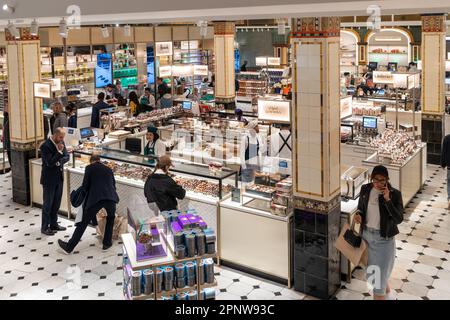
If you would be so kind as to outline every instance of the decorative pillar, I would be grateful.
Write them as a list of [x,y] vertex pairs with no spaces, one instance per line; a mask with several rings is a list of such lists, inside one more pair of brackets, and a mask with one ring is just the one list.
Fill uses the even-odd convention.
[[340,19],[336,17],[324,17],[322,18],[302,18],[295,21],[291,42],[293,57],[293,128],[294,136],[293,169],[295,217],[295,235],[294,272],[295,289],[306,294],[325,299],[333,295],[340,286],[340,255],[334,246],[340,230],[340,102],[339,98],[340,66],[339,52],[340,48]]
[[[12,178],[13,201],[25,205],[30,205],[30,183],[29,160],[35,157],[35,113],[37,118],[37,128],[36,129],[38,142],[39,144],[44,138],[42,101],[33,101],[33,82],[40,81],[41,77],[40,66],[40,42],[38,36],[33,36],[29,33],[29,29],[20,29],[20,39],[16,39],[6,30],[8,75],[10,115],[11,162]],[[36,107],[36,113],[33,111]]]
[[236,92],[235,91],[235,80],[234,57],[235,26],[234,22],[214,22],[214,41],[215,63],[215,99],[216,103],[225,104],[226,107],[234,106]]
[[358,42],[358,46],[357,46],[359,51],[358,54],[359,59],[358,64],[361,65],[365,66],[368,65],[367,57],[368,55],[367,51],[368,49],[368,43],[366,42]]
[[422,140],[427,143],[428,163],[435,164],[440,164],[441,148],[442,139],[444,134],[443,128],[445,108],[445,66],[446,44],[445,40],[446,34],[446,19],[444,14],[422,15],[422,40],[421,47],[422,69]]

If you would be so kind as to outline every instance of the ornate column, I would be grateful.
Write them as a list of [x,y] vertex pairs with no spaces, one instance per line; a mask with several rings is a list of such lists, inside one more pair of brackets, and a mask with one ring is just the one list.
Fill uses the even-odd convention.
[[296,290],[317,297],[326,299],[335,293],[340,283],[340,256],[334,245],[340,229],[340,102],[339,98],[340,64],[339,54],[340,44],[340,19],[336,17],[325,17],[321,18],[302,18],[295,21],[291,42],[293,57],[293,116],[294,148],[293,168],[295,217],[295,229],[294,278]]
[[235,98],[235,80],[234,57],[235,26],[234,22],[214,22],[214,41],[215,63],[215,99],[216,103],[226,104],[224,106],[234,106]]
[[44,138],[42,105],[41,101],[36,100],[35,105],[33,102],[33,82],[40,81],[41,77],[40,66],[40,44],[39,37],[30,35],[29,29],[20,29],[20,39],[16,39],[6,30],[8,75],[10,115],[11,161],[13,196],[13,201],[25,205],[30,205],[30,183],[29,160],[35,157],[35,117],[34,107],[36,108],[37,126],[36,131],[39,144]]
[[445,63],[446,45],[445,41],[446,33],[446,19],[444,14],[422,15],[422,39],[421,48],[422,70],[422,140],[427,143],[428,163],[435,164],[440,164],[441,146],[442,138],[444,134],[443,128],[445,107]]

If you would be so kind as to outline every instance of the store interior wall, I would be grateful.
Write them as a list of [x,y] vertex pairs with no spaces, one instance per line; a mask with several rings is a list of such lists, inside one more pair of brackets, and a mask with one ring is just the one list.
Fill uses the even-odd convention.
[[248,61],[247,67],[252,68],[256,68],[256,56],[267,56],[271,57],[274,55],[274,51],[272,42],[273,36],[272,37],[273,30],[268,31],[266,30],[258,32],[249,30],[248,32],[244,31],[240,31],[236,32],[236,40],[239,45],[241,65],[246,61]]

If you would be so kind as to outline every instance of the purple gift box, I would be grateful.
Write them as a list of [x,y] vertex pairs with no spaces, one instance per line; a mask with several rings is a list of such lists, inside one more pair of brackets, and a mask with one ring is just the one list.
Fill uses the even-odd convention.
[[182,232],[183,230],[183,229],[179,223],[175,221],[171,223],[171,229],[173,234],[175,234],[179,232]]
[[191,224],[190,217],[193,215],[181,215],[183,216],[179,216],[178,219],[177,218],[179,224],[182,228],[184,230],[191,228]]
[[206,223],[203,219],[200,218],[198,222],[198,224],[199,228],[204,229],[206,229],[208,227]]

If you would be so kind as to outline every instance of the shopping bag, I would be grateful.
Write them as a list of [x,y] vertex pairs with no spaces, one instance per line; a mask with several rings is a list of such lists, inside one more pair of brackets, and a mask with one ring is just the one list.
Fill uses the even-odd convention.
[[335,246],[344,256],[356,266],[362,265],[363,266],[367,266],[367,243],[362,239],[360,247],[354,247],[345,240],[344,236],[347,231],[351,229],[347,222],[345,223],[337,240]]
[[[128,232],[128,221],[126,217],[118,216],[116,216],[114,221],[113,234],[112,239],[117,240],[120,236],[120,235],[124,234]],[[106,219],[107,215],[103,208],[97,215],[97,232],[98,236],[102,238],[103,239],[105,231],[106,223]]]

